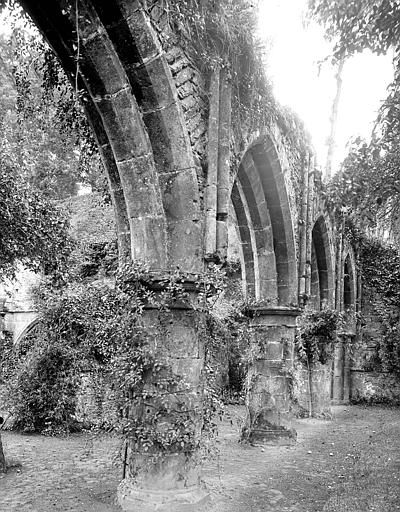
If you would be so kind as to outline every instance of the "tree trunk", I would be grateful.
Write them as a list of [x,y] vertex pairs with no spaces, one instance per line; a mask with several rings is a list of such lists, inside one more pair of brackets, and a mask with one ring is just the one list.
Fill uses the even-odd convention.
[[5,472],[6,468],[6,464],[4,455],[2,443],[1,436],[0,437],[0,473]]
[[330,120],[330,125],[331,129],[327,144],[328,148],[325,170],[325,177],[328,181],[331,177],[333,156],[334,154],[336,143],[336,134],[338,111],[339,103],[341,94],[342,84],[342,73],[345,60],[345,57],[342,57],[338,65],[338,69],[336,75],[336,94],[332,106],[332,110]]

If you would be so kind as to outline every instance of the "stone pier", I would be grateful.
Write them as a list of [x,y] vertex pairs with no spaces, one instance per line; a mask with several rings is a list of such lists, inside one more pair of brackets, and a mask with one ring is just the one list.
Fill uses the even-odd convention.
[[291,380],[290,371],[293,366],[294,338],[297,317],[301,312],[297,309],[280,307],[278,308],[256,307],[248,311],[251,342],[250,355],[251,360],[247,380],[247,391],[246,404],[248,408],[246,426],[242,435],[251,442],[265,443],[291,444],[296,438],[296,433],[291,427],[291,403],[290,392]]
[[142,404],[132,410],[130,414],[133,420],[148,415],[153,417],[155,408],[159,414],[156,421],[143,421],[153,432],[151,437],[164,440],[163,445],[155,443],[150,447],[146,441],[146,433],[141,440],[137,435],[128,441],[127,450],[127,464],[125,478],[119,486],[118,500],[124,511],[139,512],[178,512],[201,511],[208,507],[209,495],[201,483],[199,450],[201,433],[203,426],[204,330],[205,322],[204,313],[190,305],[195,299],[196,292],[190,291],[191,299],[184,302],[173,304],[166,310],[146,309],[143,318],[144,328],[149,337],[154,352],[181,381],[176,387],[162,382],[164,375],[153,371],[145,380],[144,390],[147,395]]

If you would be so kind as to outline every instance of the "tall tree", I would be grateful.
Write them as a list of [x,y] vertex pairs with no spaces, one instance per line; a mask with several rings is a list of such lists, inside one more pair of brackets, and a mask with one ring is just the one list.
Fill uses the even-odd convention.
[[353,0],[346,2],[339,0],[309,0],[309,14],[325,27],[327,36],[333,41],[333,59],[338,63],[342,58],[368,49],[377,54],[384,54],[390,49],[394,51],[394,76],[388,95],[379,112],[371,142],[356,140],[342,166],[342,173],[333,185],[338,194],[337,198],[353,210],[358,216],[364,226],[375,228],[381,226],[390,230],[395,237],[400,242],[400,51],[400,3],[384,0]]
[[342,86],[342,75],[345,59],[344,55],[338,63],[338,67],[336,73],[336,93],[333,101],[331,114],[330,121],[330,135],[328,139],[328,147],[326,163],[325,168],[325,176],[327,179],[331,179],[333,158],[336,146],[336,137],[337,123]]

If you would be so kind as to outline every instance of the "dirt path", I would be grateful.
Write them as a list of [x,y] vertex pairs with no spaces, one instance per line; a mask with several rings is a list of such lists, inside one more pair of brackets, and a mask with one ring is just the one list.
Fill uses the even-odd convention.
[[[233,425],[226,420],[221,428],[219,444],[220,455],[207,464],[204,477],[213,497],[212,512],[390,512],[400,510],[400,409],[349,407],[334,408],[333,421],[311,420],[300,420],[294,425],[298,431],[298,443],[291,447],[246,447],[237,443],[237,421],[244,412],[241,408],[230,408]],[[76,436],[66,439],[27,436],[5,432],[3,438],[6,455],[13,462],[22,462],[21,469],[16,468],[0,479],[0,512],[115,512],[120,509],[113,503],[114,492],[122,470],[111,462],[117,451],[117,441],[109,438],[92,440],[86,436]]]

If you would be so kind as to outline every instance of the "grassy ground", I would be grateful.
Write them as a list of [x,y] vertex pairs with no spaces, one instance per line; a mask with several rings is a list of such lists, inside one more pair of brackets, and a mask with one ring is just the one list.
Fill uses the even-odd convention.
[[[298,442],[292,447],[242,446],[237,442],[239,425],[244,412],[241,407],[230,408],[230,414],[222,424],[218,444],[220,455],[207,462],[203,476],[212,495],[212,512],[387,512],[400,510],[400,409],[366,407],[335,407],[333,421],[315,420],[300,420],[293,425],[298,431]],[[110,463],[117,450],[118,440],[107,438],[94,440],[86,436],[74,436],[67,439],[49,438],[2,432],[5,454],[16,467],[4,476],[0,475],[0,512],[115,512],[119,509],[114,503],[114,493],[121,474],[121,468]]]

